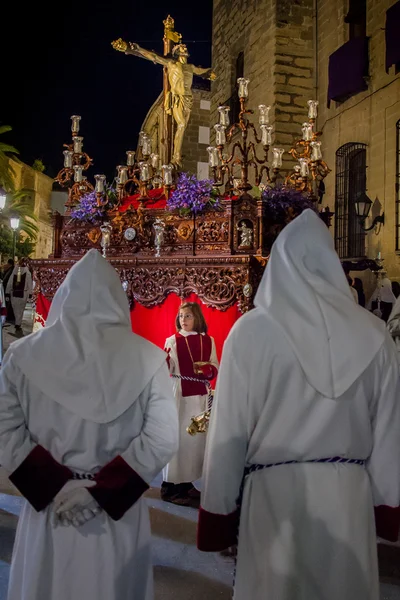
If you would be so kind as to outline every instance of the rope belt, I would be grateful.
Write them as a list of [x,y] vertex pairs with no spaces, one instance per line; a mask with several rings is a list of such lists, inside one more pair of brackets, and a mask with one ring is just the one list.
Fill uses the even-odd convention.
[[194,377],[186,376],[175,374],[171,374],[172,379],[173,378],[200,383],[204,384],[206,386],[207,390],[208,397],[207,400],[207,410],[210,410],[212,405],[213,399],[213,393],[210,382],[208,380],[196,378]]
[[74,472],[73,475],[73,480],[94,480],[94,475],[90,473],[78,473]]

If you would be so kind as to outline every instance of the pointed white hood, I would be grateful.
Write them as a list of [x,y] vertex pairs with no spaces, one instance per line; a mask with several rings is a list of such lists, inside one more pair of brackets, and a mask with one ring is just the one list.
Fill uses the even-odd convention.
[[128,302],[115,269],[95,250],[91,250],[72,268],[54,298],[45,328],[12,345],[10,351],[15,358],[16,363],[30,380],[45,394],[56,402],[85,419],[100,423],[110,422],[125,412],[135,401],[167,357],[164,352],[146,340],[132,333]]
[[385,336],[385,324],[356,304],[334,247],[333,240],[325,224],[312,210],[306,210],[284,229],[273,246],[270,259],[255,298],[255,305],[268,313],[270,317],[279,323],[291,345],[309,384],[322,395],[329,398],[339,398],[353,384],[369,365],[384,342]]

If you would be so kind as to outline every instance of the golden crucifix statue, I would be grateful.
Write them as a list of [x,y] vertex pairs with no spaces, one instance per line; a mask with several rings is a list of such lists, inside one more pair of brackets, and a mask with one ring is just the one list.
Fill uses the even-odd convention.
[[[181,155],[183,138],[190,116],[193,104],[192,85],[194,73],[206,79],[214,80],[216,76],[211,69],[200,68],[188,62],[189,53],[185,44],[179,43],[172,48],[172,56],[162,56],[153,51],[149,51],[132,42],[125,42],[121,38],[111,43],[114,48],[128,55],[135,55],[163,66],[166,71],[168,88],[164,95],[164,111],[166,115],[172,115],[176,124],[176,131],[174,140],[172,162],[180,167],[182,159]],[[181,36],[173,31],[173,19],[169,17],[164,23],[166,31],[164,39],[180,41]]]

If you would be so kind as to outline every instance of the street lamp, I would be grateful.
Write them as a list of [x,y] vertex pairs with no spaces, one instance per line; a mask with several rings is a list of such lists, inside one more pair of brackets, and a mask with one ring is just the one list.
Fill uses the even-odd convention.
[[370,199],[365,192],[360,194],[355,202],[355,211],[359,221],[361,228],[365,231],[370,231],[375,228],[378,223],[384,224],[385,220],[384,213],[375,217],[371,226],[367,228],[363,226],[365,222],[368,217],[373,203]]
[[5,208],[6,200],[6,193],[3,188],[0,187],[0,212]]
[[11,228],[13,231],[13,261],[15,260],[16,246],[16,233],[19,227],[20,219],[17,217],[14,217],[10,218],[10,224]]

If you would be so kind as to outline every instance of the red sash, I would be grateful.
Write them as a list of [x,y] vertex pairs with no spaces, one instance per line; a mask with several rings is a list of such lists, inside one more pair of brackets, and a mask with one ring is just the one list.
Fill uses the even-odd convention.
[[[202,378],[203,375],[195,374],[193,368],[192,359],[189,352],[186,341],[188,342],[194,362],[201,361],[210,361],[212,345],[210,336],[198,334],[185,337],[179,333],[175,334],[180,374],[187,377]],[[198,395],[206,395],[208,390],[203,383],[188,381],[181,379],[182,397]],[[202,338],[203,356],[201,353],[200,336]]]

